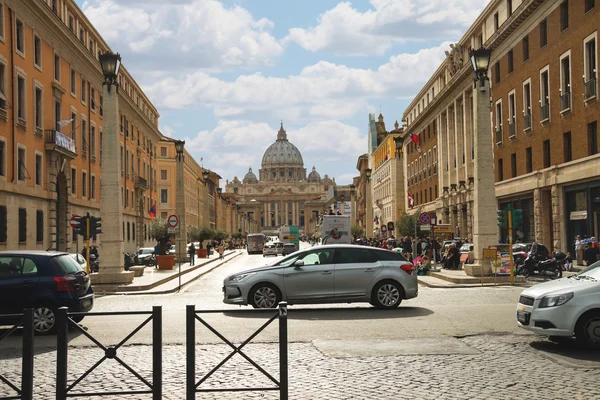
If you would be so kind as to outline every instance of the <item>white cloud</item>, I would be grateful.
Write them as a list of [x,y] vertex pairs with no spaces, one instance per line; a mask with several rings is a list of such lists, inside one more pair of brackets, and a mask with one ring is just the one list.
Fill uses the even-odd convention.
[[271,65],[283,51],[283,47],[269,32],[274,26],[272,22],[265,18],[257,20],[245,9],[239,6],[228,7],[215,0],[163,1],[145,1],[87,0],[82,9],[114,50],[127,49],[134,54],[126,61],[129,66],[133,63],[152,70],[172,71],[176,69],[212,69],[222,67]]
[[308,51],[329,51],[339,55],[382,55],[395,43],[435,39],[442,37],[457,36],[469,26],[483,8],[487,2],[483,0],[371,0],[371,9],[362,12],[353,7],[350,2],[342,2],[319,16],[316,26],[308,28],[291,28],[282,43],[294,42]]

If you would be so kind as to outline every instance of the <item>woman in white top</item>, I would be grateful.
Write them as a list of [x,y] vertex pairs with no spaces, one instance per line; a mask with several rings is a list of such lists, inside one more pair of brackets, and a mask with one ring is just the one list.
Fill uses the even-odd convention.
[[576,235],[575,248],[577,265],[583,265],[583,242],[582,244],[580,235]]

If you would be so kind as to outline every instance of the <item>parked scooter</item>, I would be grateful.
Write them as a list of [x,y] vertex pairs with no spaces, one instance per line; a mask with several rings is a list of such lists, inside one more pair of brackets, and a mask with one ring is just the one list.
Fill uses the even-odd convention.
[[526,278],[534,274],[548,277],[552,279],[562,278],[562,269],[558,264],[557,260],[553,258],[543,261],[538,261],[534,258],[537,251],[537,245],[534,241],[527,256],[523,262],[516,265],[517,274]]
[[98,257],[93,253],[91,253],[90,256],[90,265],[89,267],[91,272],[99,272],[99,257]]

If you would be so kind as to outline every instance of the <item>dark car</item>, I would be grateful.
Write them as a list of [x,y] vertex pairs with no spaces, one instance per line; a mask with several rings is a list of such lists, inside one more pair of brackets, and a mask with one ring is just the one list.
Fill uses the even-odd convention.
[[294,243],[287,243],[283,245],[283,249],[282,254],[284,256],[294,253],[296,251],[297,251],[296,247]]
[[[513,245],[513,257],[515,264],[524,260],[531,249],[533,243],[518,243]],[[550,256],[549,249],[548,251],[547,247],[540,243],[537,243],[537,251],[534,257],[536,261],[543,261],[547,260]]]
[[[1,251],[0,256],[0,315],[11,314],[21,314],[25,308],[34,308],[34,328],[36,333],[45,334],[55,332],[56,310],[60,307],[67,307],[72,312],[86,312],[92,309],[94,302],[94,293],[91,287],[90,277],[73,257],[67,253],[51,251]],[[0,319],[0,325],[6,325],[14,323],[14,319],[8,318]],[[80,316],[73,319],[78,322],[84,317]]]
[[152,266],[156,265],[156,261],[154,253],[155,253],[155,249],[152,247],[145,248],[139,248],[137,252],[134,257],[134,265],[143,265]]

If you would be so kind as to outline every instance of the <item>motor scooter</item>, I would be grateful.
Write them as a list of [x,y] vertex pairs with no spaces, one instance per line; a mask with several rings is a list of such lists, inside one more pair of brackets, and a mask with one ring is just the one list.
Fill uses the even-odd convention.
[[538,261],[534,258],[537,252],[537,245],[534,241],[526,258],[521,262],[516,265],[517,274],[526,278],[534,274],[548,277],[552,279],[562,278],[562,269],[558,264],[557,260],[553,258],[543,261]]
[[90,267],[89,265],[90,272],[96,273],[99,272],[99,256],[98,258],[95,254],[91,253],[90,256]]

